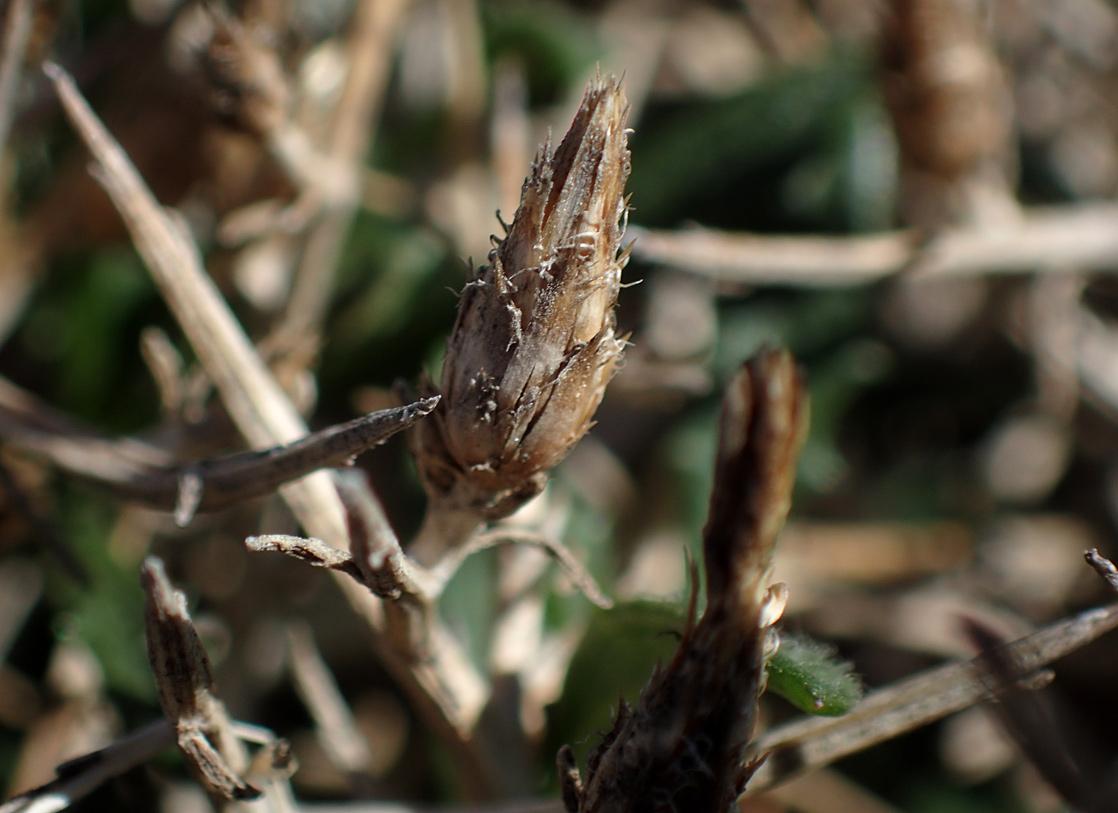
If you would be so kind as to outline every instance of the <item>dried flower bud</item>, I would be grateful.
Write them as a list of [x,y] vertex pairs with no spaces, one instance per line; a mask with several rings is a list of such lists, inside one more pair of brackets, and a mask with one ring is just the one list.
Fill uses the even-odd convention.
[[567,808],[575,813],[615,813],[686,810],[696,813],[723,813],[742,790],[753,768],[740,762],[755,722],[758,699],[764,685],[764,662],[774,645],[770,628],[779,617],[787,597],[782,585],[766,591],[765,583],[776,538],[788,514],[796,464],[807,424],[807,396],[790,354],[766,349],[750,360],[730,385],[724,399],[714,483],[703,548],[708,590],[708,605],[699,623],[687,627],[672,662],[653,673],[634,709],[622,704],[612,731],[588,761],[589,776],[583,788],[566,752],[559,754]]
[[434,502],[487,519],[506,516],[541,490],[548,474],[590,427],[593,415],[616,368],[623,342],[615,336],[613,311],[625,258],[619,254],[626,202],[622,194],[629,169],[624,95],[615,79],[592,83],[566,136],[555,152],[545,143],[522,190],[521,202],[512,224],[474,280],[466,286],[444,364],[441,405],[417,432],[417,464]]

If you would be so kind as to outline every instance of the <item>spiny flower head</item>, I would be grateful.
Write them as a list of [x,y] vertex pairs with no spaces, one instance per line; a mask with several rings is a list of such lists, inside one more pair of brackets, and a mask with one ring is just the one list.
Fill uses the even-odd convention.
[[507,515],[541,490],[549,472],[586,432],[618,363],[623,343],[615,334],[614,309],[625,259],[620,249],[626,203],[624,188],[629,171],[625,99],[618,82],[612,78],[590,84],[573,123],[557,149],[544,144],[523,187],[520,205],[507,232],[465,290],[443,367],[440,409],[418,431],[417,463],[432,498],[491,520]]

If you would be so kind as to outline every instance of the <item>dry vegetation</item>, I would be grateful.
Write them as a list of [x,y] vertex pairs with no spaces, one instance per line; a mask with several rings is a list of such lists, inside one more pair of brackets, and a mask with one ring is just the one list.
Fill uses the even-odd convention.
[[87,810],[403,811],[761,811],[1118,810],[1114,706],[1118,573],[1110,563],[1118,520],[1118,10],[1104,0],[744,0],[733,2],[458,0],[251,0],[247,2],[6,0],[0,57],[0,768],[6,813]]

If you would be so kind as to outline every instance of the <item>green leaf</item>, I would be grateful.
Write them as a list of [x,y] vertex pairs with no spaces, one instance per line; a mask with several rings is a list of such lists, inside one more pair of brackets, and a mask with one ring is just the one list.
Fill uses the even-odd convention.
[[848,712],[862,697],[863,689],[860,679],[853,671],[850,664],[836,660],[833,649],[824,644],[802,636],[791,635],[781,632],[780,647],[768,663],[768,689],[783,697],[804,712],[824,716],[839,716]]

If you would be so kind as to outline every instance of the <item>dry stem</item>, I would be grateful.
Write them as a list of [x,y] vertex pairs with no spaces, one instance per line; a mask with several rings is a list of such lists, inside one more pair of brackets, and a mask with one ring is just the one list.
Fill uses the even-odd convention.
[[186,464],[173,463],[165,450],[136,439],[111,440],[58,416],[46,427],[33,397],[0,380],[0,435],[18,447],[41,455],[65,472],[96,484],[122,497],[162,511],[174,510],[178,524],[185,527],[197,512],[210,512],[273,493],[277,487],[319,469],[341,466],[427,414],[435,406],[435,399],[426,399],[404,407],[380,411],[309,435],[291,444],[263,451],[237,454],[219,459]]
[[[273,379],[203,269],[197,250],[182,229],[158,204],[123,151],[102,126],[63,70],[53,65],[47,69],[67,113],[98,161],[98,176],[124,218],[135,243],[239,429],[254,447],[262,448],[289,443],[307,435],[306,427],[292,404]],[[486,699],[487,687],[451,638],[431,615],[409,615],[408,625],[429,624],[428,628],[410,630],[411,637],[439,640],[421,660],[412,652],[399,650],[386,633],[384,606],[360,585],[340,573],[338,580],[346,597],[373,630],[378,653],[437,734],[446,740],[462,771],[474,780],[473,787],[483,794],[488,786],[487,771],[471,732]],[[307,532],[344,551],[348,544],[344,510],[330,474],[319,472],[282,488],[281,493]]]
[[[364,170],[364,158],[369,149],[386,87],[393,48],[391,43],[410,0],[363,0],[353,15],[350,39],[347,45],[349,64],[347,80],[330,129],[332,137],[324,155],[333,170],[342,177],[360,178]],[[333,276],[358,205],[360,191],[354,182],[352,193],[326,202],[325,211],[307,236],[289,302],[278,332],[287,338],[303,337],[317,332],[333,287]]]
[[[982,701],[989,693],[978,677],[976,659],[934,668],[868,694],[850,713],[838,718],[801,718],[766,732],[749,748],[753,757],[767,757],[748,785],[747,796],[752,794],[929,723]],[[1009,653],[1025,672],[1034,671],[1078,649],[1118,626],[1118,604],[1088,611],[1059,622],[1008,645]]]
[[5,151],[14,118],[22,67],[32,30],[34,0],[10,0],[5,20],[2,57],[0,57],[0,155]]
[[1101,203],[1027,210],[1020,221],[991,226],[965,226],[948,228],[925,240],[914,230],[850,237],[779,237],[723,232],[699,228],[677,231],[634,229],[636,239],[633,255],[651,262],[670,265],[725,282],[820,287],[840,287],[872,283],[904,272],[918,279],[1005,273],[1091,271],[1107,272],[1118,268],[1118,205]]

